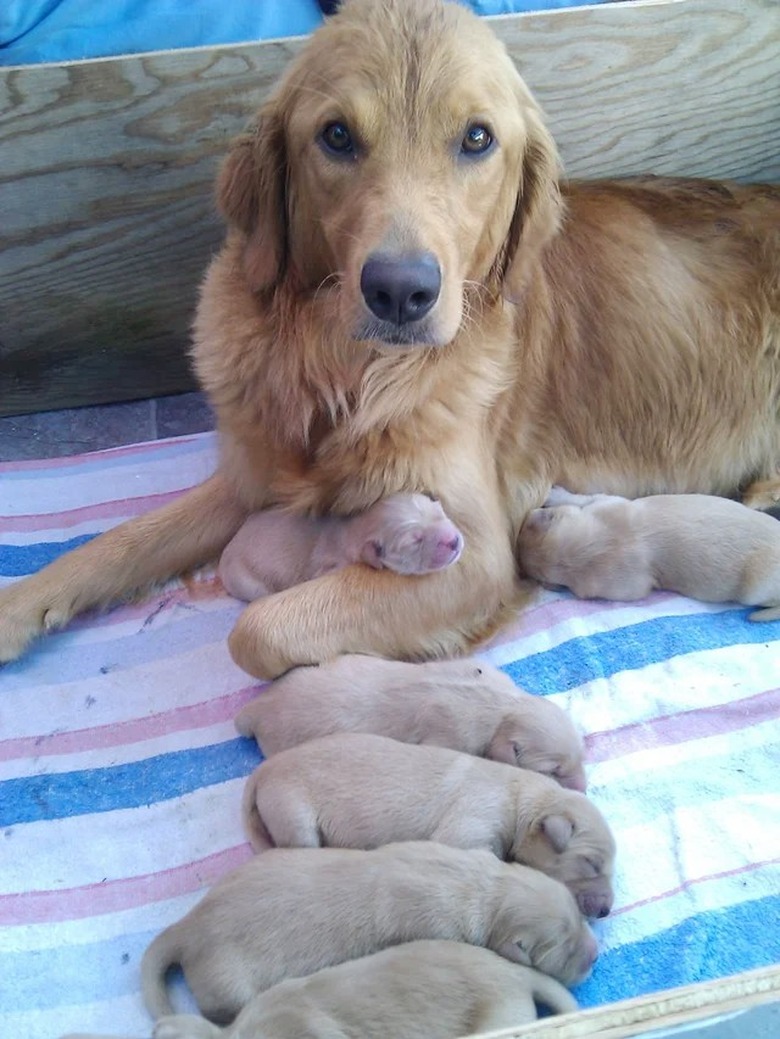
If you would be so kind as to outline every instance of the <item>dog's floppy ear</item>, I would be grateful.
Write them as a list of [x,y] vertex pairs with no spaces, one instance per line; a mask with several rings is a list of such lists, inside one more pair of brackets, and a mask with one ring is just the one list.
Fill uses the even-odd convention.
[[286,190],[287,168],[283,129],[273,104],[269,102],[261,110],[254,127],[234,140],[218,174],[216,193],[219,209],[229,224],[243,233],[246,238],[244,261],[248,280],[252,289],[258,291],[272,289],[283,277],[287,262],[287,219]]
[[568,817],[558,814],[553,814],[545,817],[541,823],[541,829],[556,852],[561,853],[567,848],[574,831],[574,825]]
[[558,230],[562,216],[562,205],[559,187],[561,169],[557,149],[551,135],[544,125],[541,114],[531,96],[523,85],[519,92],[527,134],[520,163],[519,180],[514,210],[507,236],[496,263],[496,271],[505,297],[514,301],[521,296],[529,271],[542,248]]

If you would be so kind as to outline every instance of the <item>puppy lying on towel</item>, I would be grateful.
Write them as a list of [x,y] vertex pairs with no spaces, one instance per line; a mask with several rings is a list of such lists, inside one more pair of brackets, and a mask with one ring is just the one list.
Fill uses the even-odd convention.
[[290,979],[253,998],[229,1027],[222,1029],[197,1016],[177,1015],[161,1019],[155,1027],[153,1039],[300,1039],[304,1035],[309,1039],[407,1039],[411,1036],[444,1039],[507,1028],[537,1020],[536,1001],[559,1014],[577,1010],[576,1001],[558,981],[530,968],[514,964],[486,949],[451,941],[416,941],[317,972],[306,978]]
[[327,736],[278,754],[254,771],[245,785],[243,809],[245,825],[254,848],[331,846],[369,849],[396,841],[432,840],[463,848],[487,848],[501,859],[530,865],[561,881],[572,891],[583,914],[593,917],[607,916],[613,903],[612,878],[616,844],[600,810],[581,793],[566,790],[545,776],[437,747],[420,747],[369,734],[344,733]]
[[[537,1003],[559,1014],[577,1010],[576,1001],[559,982],[533,969],[510,962],[487,949],[454,941],[422,941],[407,943],[299,978],[284,981],[250,1000],[232,1024],[223,1029],[196,1015],[177,1015],[160,1018],[154,1030],[154,1039],[302,1039],[407,1039],[411,1036],[444,1039],[519,1026],[537,1020]],[[92,1035],[72,1035],[64,1039],[109,1039]]]
[[487,947],[516,962],[542,970],[569,985],[587,976],[597,956],[595,939],[579,912],[573,897],[562,884],[531,868],[503,863],[487,851],[456,849],[430,841],[388,845],[373,851],[333,849],[275,849],[258,856],[222,878],[184,918],[161,933],[146,950],[141,965],[143,991],[148,1008],[156,1019],[172,1012],[164,979],[168,968],[178,963],[203,1015],[217,1022],[229,1022],[259,993],[288,977],[297,977],[401,943],[426,938],[448,939]]
[[665,589],[706,602],[733,601],[748,605],[769,607],[751,613],[750,621],[780,620],[780,522],[730,499],[698,494],[651,496],[634,500],[605,495],[576,495],[555,487],[544,508],[532,510],[521,531],[518,544],[521,565],[528,575],[547,584],[568,586],[578,597],[627,601],[644,598],[654,589]]
[[563,786],[584,791],[586,786],[581,739],[566,714],[552,701],[521,691],[508,676],[490,665],[468,659],[413,664],[360,655],[346,655],[318,667],[295,668],[276,681],[240,711],[234,723],[242,735],[255,737],[266,757],[320,736],[343,731],[375,733],[408,743],[438,745],[550,775]]
[[283,509],[268,509],[251,515],[226,547],[220,559],[219,576],[226,590],[237,598],[250,601],[337,570],[349,564],[363,562],[376,569],[388,569],[400,574],[423,574],[442,569],[457,561],[463,548],[463,538],[437,501],[422,494],[399,494],[380,500],[366,511],[347,518],[330,515],[317,518],[293,514]]

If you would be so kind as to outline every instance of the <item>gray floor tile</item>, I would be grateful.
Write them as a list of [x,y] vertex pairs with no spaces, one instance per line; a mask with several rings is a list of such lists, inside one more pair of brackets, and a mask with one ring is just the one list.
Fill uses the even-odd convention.
[[189,393],[159,398],[152,402],[155,409],[157,436],[161,438],[184,435],[211,429],[215,426],[214,416],[204,394],[199,393]]
[[0,418],[0,461],[14,461],[67,456],[127,444],[207,430],[214,427],[213,415],[201,394],[191,393],[156,399],[63,410]]

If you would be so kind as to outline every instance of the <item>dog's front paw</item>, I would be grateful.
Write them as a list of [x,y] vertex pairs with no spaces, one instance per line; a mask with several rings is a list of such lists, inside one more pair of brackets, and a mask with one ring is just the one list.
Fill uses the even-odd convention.
[[28,581],[22,580],[0,590],[0,664],[11,662],[21,656],[34,640],[46,631],[62,626],[68,619],[61,620],[56,613],[42,603],[28,586]]
[[283,623],[274,608],[278,595],[252,602],[242,613],[228,639],[228,647],[231,655],[236,664],[251,675],[259,679],[273,680],[298,664],[311,664],[320,662],[315,659],[299,659],[303,654],[292,655],[289,627]]

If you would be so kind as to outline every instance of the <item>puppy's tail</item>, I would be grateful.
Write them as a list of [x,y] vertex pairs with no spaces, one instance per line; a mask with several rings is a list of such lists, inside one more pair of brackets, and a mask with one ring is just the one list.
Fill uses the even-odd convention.
[[242,814],[245,830],[253,848],[257,852],[261,852],[276,846],[273,837],[264,822],[259,812],[257,804],[257,797],[258,767],[249,777],[244,788],[242,802]]
[[573,1012],[579,1009],[577,1002],[568,990],[559,982],[553,978],[530,967],[529,972],[532,976],[531,987],[534,1000],[558,1014]]
[[175,1012],[170,1000],[166,982],[166,974],[171,967],[180,963],[182,952],[178,939],[178,929],[176,923],[156,937],[144,953],[141,963],[141,978],[143,997],[147,1008],[155,1020]]
[[780,620],[780,605],[776,605],[757,610],[750,614],[748,620],[755,622],[766,622]]

